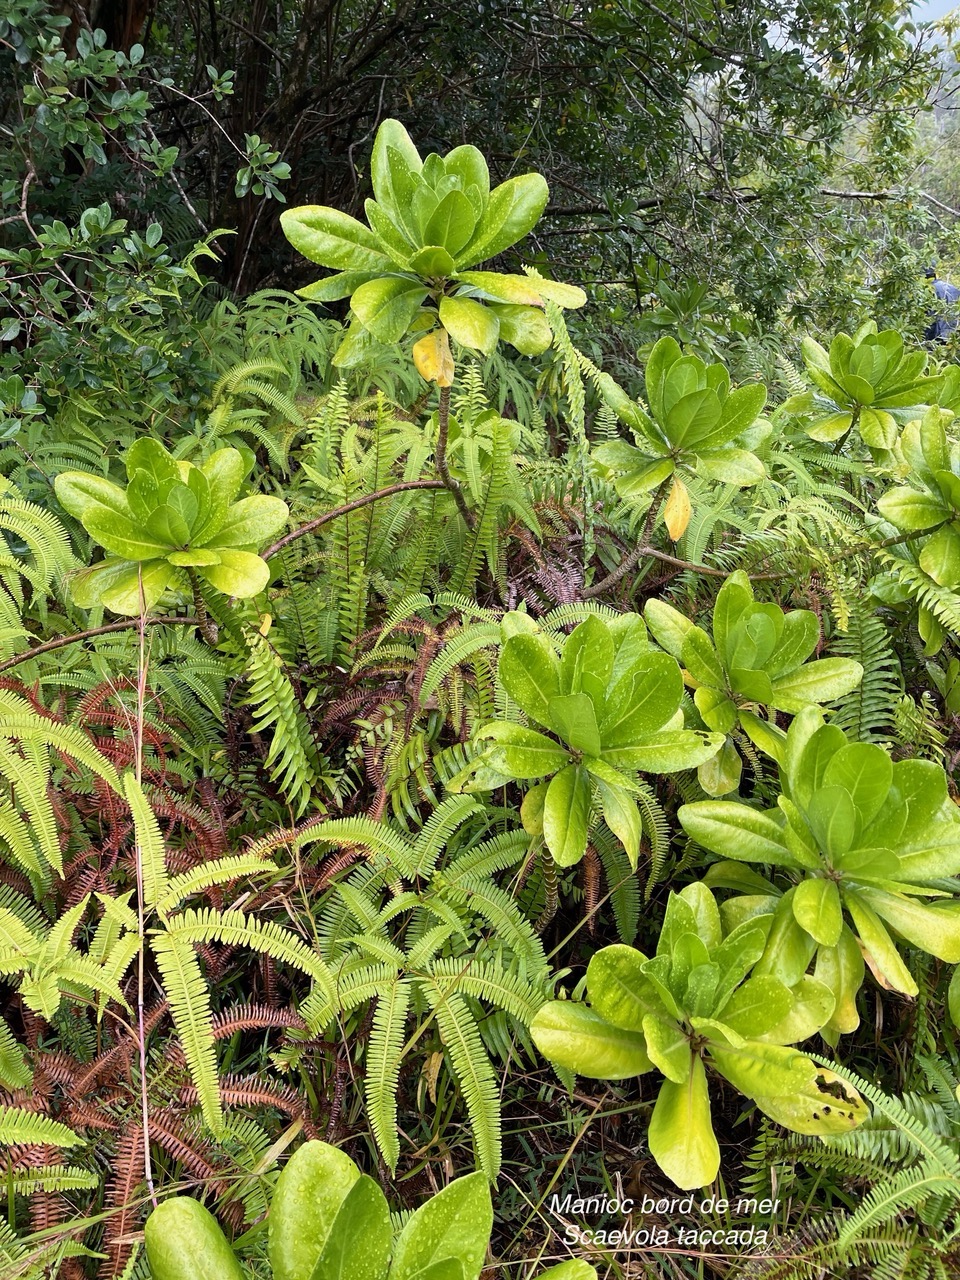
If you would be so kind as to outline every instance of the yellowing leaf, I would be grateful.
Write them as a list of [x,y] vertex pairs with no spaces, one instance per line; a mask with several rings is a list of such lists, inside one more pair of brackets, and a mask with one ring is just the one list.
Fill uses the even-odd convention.
[[414,344],[413,355],[415,366],[420,375],[428,382],[435,382],[441,387],[452,386],[455,370],[446,329],[439,328],[426,335]]
[[676,542],[683,534],[688,526],[692,509],[687,489],[679,477],[676,476],[664,509],[664,521],[671,539]]

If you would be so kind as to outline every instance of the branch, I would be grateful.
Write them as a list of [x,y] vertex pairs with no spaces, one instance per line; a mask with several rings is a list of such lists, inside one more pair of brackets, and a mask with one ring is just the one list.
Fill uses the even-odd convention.
[[[141,624],[140,618],[136,618],[103,625],[64,637],[58,637],[40,644],[12,658],[0,662],[0,673],[23,663],[40,654],[53,651],[77,642],[81,642],[101,635],[128,629],[139,628]],[[169,615],[144,618],[144,625],[174,625],[195,626],[199,625],[199,620],[192,616]]]
[[285,546],[299,538],[346,514],[399,492],[427,489],[446,489],[447,485],[441,480],[422,479],[414,481],[401,482],[361,497],[332,510],[285,535],[261,553],[262,559],[269,559]]

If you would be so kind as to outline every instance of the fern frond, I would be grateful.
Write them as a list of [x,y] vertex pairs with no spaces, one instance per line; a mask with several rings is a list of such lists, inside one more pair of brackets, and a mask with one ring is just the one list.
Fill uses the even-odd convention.
[[484,1047],[473,1015],[465,999],[450,988],[446,982],[423,980],[421,985],[425,996],[436,1017],[441,1039],[449,1057],[450,1065],[466,1105],[471,1124],[471,1134],[478,1165],[493,1182],[498,1176],[501,1159],[501,1124],[499,1095],[495,1073]]
[[216,1136],[222,1132],[223,1122],[209,991],[191,940],[166,931],[158,931],[152,936],[151,946],[163,979],[164,991],[198,1098],[205,1123]]
[[411,990],[409,980],[398,980],[378,996],[366,1052],[364,1085],[368,1116],[378,1147],[391,1173],[395,1173],[400,1153],[397,1120],[397,1102],[400,1072],[402,1066],[404,1029],[410,1003]]

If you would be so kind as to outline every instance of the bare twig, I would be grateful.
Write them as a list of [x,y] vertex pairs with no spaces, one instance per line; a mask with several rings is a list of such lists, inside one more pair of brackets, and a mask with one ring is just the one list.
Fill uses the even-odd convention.
[[364,506],[400,492],[424,489],[444,489],[449,487],[441,480],[427,479],[401,482],[370,493],[332,510],[285,535],[261,553],[263,559],[269,559],[286,545],[336,519]]
[[[141,622],[140,617],[107,624],[70,635],[55,638],[37,645],[26,651],[0,663],[0,673],[13,668],[41,654],[55,650],[102,635],[128,629],[140,628]],[[199,626],[199,619],[193,616],[169,615],[144,618],[142,625],[170,625]]]

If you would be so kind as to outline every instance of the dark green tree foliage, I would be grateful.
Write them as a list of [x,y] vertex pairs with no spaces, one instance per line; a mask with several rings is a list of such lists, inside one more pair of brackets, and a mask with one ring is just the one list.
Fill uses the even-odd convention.
[[[15,0],[0,29],[4,84],[0,115],[10,132],[0,163],[4,216],[22,244],[34,242],[18,211],[37,229],[47,213],[74,222],[82,209],[118,195],[114,215],[150,209],[174,240],[225,225],[239,229],[223,246],[225,280],[244,290],[269,281],[306,282],[265,232],[274,199],[309,200],[359,213],[371,182],[363,157],[378,121],[392,115],[404,121],[426,149],[442,152],[469,140],[489,156],[494,182],[533,168],[545,174],[552,194],[540,248],[565,265],[567,278],[627,282],[639,295],[664,263],[679,279],[708,279],[716,291],[730,285],[745,305],[769,318],[788,293],[815,281],[819,301],[843,317],[870,264],[875,212],[887,219],[888,251],[878,266],[880,295],[891,308],[915,290],[889,257],[889,235],[923,223],[922,203],[911,215],[902,201],[862,199],[866,192],[888,196],[910,178],[911,122],[940,69],[930,42],[903,25],[908,6],[888,0],[853,3],[657,4],[642,0],[593,5],[554,2],[414,5],[400,0],[385,6],[356,0],[232,6],[229,15],[209,5],[145,15],[136,5],[78,5],[72,23],[39,0]],[[860,192],[853,200],[837,199],[837,190]]]

